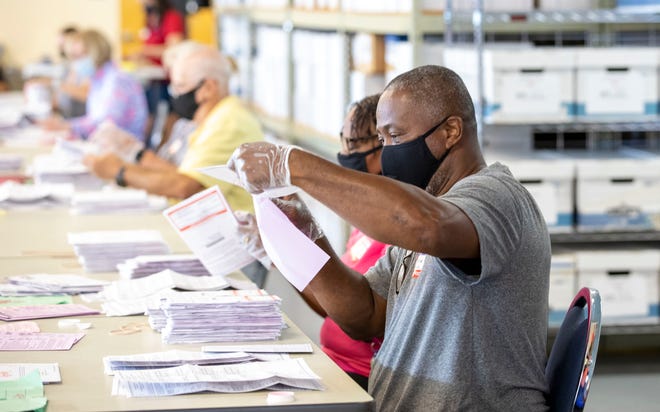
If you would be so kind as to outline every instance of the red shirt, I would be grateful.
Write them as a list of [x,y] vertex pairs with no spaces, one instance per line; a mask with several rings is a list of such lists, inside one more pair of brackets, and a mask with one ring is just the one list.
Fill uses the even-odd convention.
[[[168,35],[180,33],[179,34],[184,35],[185,31],[185,21],[183,15],[175,9],[168,9],[164,14],[159,25],[157,18],[152,20],[152,16],[147,15],[147,23],[148,35],[144,42],[146,45],[164,45]],[[161,65],[161,59],[151,57],[150,59],[154,64]]]
[[[380,346],[380,340],[375,339],[369,342],[354,340],[344,333],[338,325],[328,317],[326,317],[320,330],[320,341],[322,350],[344,371],[369,377],[371,359]],[[357,229],[353,229],[348,241],[345,253],[342,257],[342,261],[348,266],[357,271],[364,274],[385,252],[387,245],[369,238]]]

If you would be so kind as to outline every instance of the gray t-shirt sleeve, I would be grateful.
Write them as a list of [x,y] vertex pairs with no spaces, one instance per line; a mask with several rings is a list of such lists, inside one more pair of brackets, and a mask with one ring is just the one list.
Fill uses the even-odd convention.
[[401,248],[390,246],[388,246],[385,253],[365,274],[365,276],[373,290],[379,295],[385,299],[388,299],[388,293],[393,276],[392,275],[398,252]]
[[511,253],[515,253],[519,246],[522,221],[520,211],[517,206],[520,202],[516,201],[516,196],[524,195],[515,190],[515,181],[504,173],[497,176],[479,174],[463,179],[441,198],[459,207],[468,217],[472,222],[478,234],[480,246],[481,268],[480,280],[494,274],[499,274],[509,265]]

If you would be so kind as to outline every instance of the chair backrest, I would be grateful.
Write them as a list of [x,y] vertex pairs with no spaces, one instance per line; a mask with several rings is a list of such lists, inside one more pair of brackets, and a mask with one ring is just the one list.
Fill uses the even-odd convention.
[[601,327],[601,307],[600,296],[597,290],[584,287],[578,292],[570,306],[558,332],[546,366],[545,374],[549,387],[549,402],[551,411],[558,412],[580,411],[584,408],[595,366]]

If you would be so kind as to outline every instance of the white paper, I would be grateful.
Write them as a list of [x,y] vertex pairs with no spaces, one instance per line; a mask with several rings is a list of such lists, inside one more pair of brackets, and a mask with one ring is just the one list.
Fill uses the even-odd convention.
[[[199,168],[198,171],[212,177],[238,186],[243,187],[237,174],[226,165],[220,165],[202,168]],[[267,189],[263,192],[263,196],[272,198],[286,196],[294,193],[300,190],[297,186],[292,185],[271,189]]]
[[323,389],[319,376],[314,373],[301,358],[254,363],[245,363],[233,365],[206,366],[186,365],[163,369],[117,371],[114,377],[112,395],[137,396],[164,396],[205,391],[227,392],[231,393],[252,391],[264,389],[271,387],[278,388],[282,387],[318,390]]
[[105,301],[102,305],[103,312],[108,316],[123,316],[146,313],[149,301],[155,298],[163,298],[176,293],[172,288],[197,291],[217,290],[226,288],[230,285],[221,277],[207,276],[187,276],[167,269],[153,275],[137,279],[115,281],[99,294]]
[[187,245],[200,260],[211,274],[217,276],[223,276],[240,269],[255,260],[242,245],[238,235],[238,223],[224,197],[216,185],[194,195],[172,207],[165,210],[163,214]]
[[211,352],[215,353],[230,352],[238,352],[240,351],[250,353],[312,353],[313,351],[311,344],[307,343],[302,344],[269,344],[264,345],[260,344],[258,345],[211,345],[202,347],[202,352]]
[[34,370],[38,370],[40,374],[43,383],[57,383],[61,382],[61,377],[58,363],[0,363],[0,381],[7,381],[19,379]]
[[255,207],[257,223],[264,248],[274,264],[289,282],[301,292],[315,276],[329,259],[329,255],[325,252],[295,227],[281,210],[267,197],[253,197]]
[[74,274],[26,274],[28,275],[13,276],[9,277],[10,285],[0,285],[0,294],[12,294],[13,287],[13,294],[26,295],[34,294],[35,295],[43,294],[66,293],[71,294],[89,292],[96,292],[100,290],[105,286],[111,284],[107,281],[93,279]]
[[199,352],[179,350],[170,350],[161,352],[138,354],[132,355],[106,356],[103,358],[104,368],[104,373],[111,375],[118,370],[152,369],[184,365],[184,364],[203,365],[230,364],[247,362],[256,360],[256,358],[244,352],[218,353],[214,354]]

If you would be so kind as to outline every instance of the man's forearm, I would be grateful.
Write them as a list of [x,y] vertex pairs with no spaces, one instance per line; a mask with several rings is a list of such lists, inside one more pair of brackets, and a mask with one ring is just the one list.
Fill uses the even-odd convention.
[[160,157],[154,152],[151,150],[146,150],[142,156],[138,164],[142,167],[153,170],[164,171],[176,171],[176,165],[169,162]]
[[317,244],[329,254],[331,258],[305,289],[303,295],[312,296],[315,301],[326,313],[332,319],[354,339],[369,339],[382,336],[384,329],[386,301],[374,294],[367,281],[362,275],[344,265],[334,252],[325,237],[318,240]]
[[293,150],[289,161],[292,184],[301,188],[367,235],[384,243],[397,245],[409,249],[433,254],[436,239],[429,240],[429,236],[435,236],[439,230],[438,226],[443,222],[442,208],[437,199],[418,188],[381,176],[358,172],[341,167],[304,151]]
[[135,165],[125,165],[125,169],[124,178],[128,186],[143,189],[150,193],[173,198],[183,199],[195,193],[203,188],[201,184],[189,177],[181,174],[175,170],[163,171],[156,171]]

